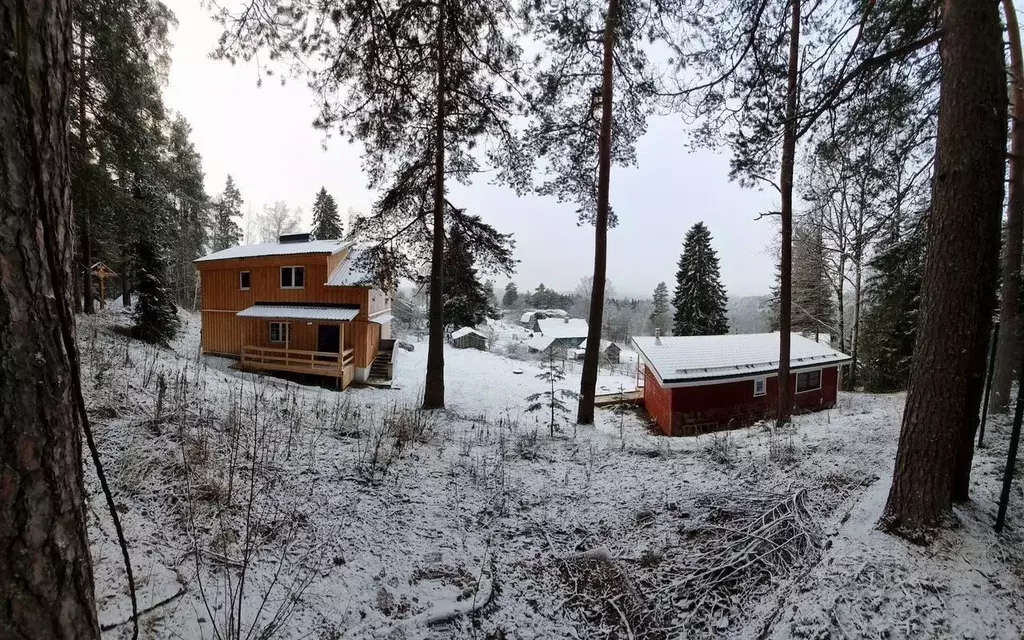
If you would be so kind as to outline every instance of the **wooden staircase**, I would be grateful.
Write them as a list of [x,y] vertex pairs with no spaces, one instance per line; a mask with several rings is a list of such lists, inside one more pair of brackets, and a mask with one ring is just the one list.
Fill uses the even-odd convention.
[[395,344],[396,340],[381,340],[378,353],[371,365],[367,383],[369,385],[390,387],[393,379],[393,361]]

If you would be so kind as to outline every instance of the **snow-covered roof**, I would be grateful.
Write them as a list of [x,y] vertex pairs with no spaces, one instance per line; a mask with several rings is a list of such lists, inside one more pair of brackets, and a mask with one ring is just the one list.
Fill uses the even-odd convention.
[[551,337],[539,336],[535,336],[526,342],[529,349],[542,352],[547,350],[553,343],[555,339]]
[[369,322],[379,324],[389,324],[393,319],[393,315],[390,313],[378,313],[378,314],[369,318]]
[[[613,343],[609,341],[602,339],[600,342],[600,350],[603,351],[609,347]],[[585,350],[587,345],[587,341],[585,338],[578,348],[581,350]]]
[[523,313],[520,319],[520,323],[527,323],[532,322],[535,312],[531,311]]
[[481,337],[486,339],[487,336],[477,330],[473,328],[468,327],[464,327],[455,331],[451,334],[452,339],[457,339],[463,337],[467,335],[474,334]]
[[306,242],[271,243],[235,246],[198,258],[194,262],[202,262],[272,256],[312,254],[333,254],[349,247],[352,243],[339,240],[319,240]]
[[290,305],[256,304],[236,313],[237,317],[252,318],[302,320],[339,321],[350,321],[359,315],[359,307],[355,305],[344,306],[332,305]]
[[[779,361],[779,333],[673,337],[635,337],[631,340],[644,359],[654,370],[663,383],[737,377],[777,371]],[[792,369],[827,364],[841,364],[849,361],[850,357],[827,346],[793,333],[791,343],[790,365]]]
[[546,318],[537,321],[540,331],[545,337],[556,338],[585,338],[588,334],[588,325],[586,320],[569,318],[564,319],[560,318]]
[[335,286],[339,287],[348,286],[373,286],[370,275],[357,267],[356,263],[363,252],[363,249],[356,247],[351,249],[343,261],[328,278],[327,286]]

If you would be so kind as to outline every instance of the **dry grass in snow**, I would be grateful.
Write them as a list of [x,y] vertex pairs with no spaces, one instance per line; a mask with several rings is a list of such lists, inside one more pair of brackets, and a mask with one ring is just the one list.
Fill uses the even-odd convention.
[[[139,586],[146,638],[600,638],[759,637],[1020,638],[1024,628],[1022,585],[1024,499],[1018,483],[1009,515],[1012,530],[998,538],[991,530],[1001,456],[1005,456],[1007,425],[1002,417],[989,427],[989,447],[977,456],[973,504],[957,511],[961,525],[929,547],[917,547],[874,530],[889,483],[903,397],[843,394],[838,409],[797,418],[793,427],[780,432],[763,426],[698,438],[670,439],[653,434],[640,413],[599,410],[596,427],[564,427],[554,439],[534,414],[523,414],[525,396],[544,389],[536,363],[471,350],[446,352],[447,411],[416,411],[425,363],[425,343],[397,354],[395,390],[352,388],[345,392],[235,372],[228,360],[199,356],[199,317],[189,314],[182,336],[167,350],[132,342],[117,329],[122,317],[110,312],[78,321],[88,403],[124,523]],[[129,608],[120,557],[95,479],[88,470],[92,539],[101,616],[111,638],[129,635]],[[608,392],[633,384],[630,374],[604,372],[599,383]],[[563,386],[575,389],[579,373],[570,372]]]

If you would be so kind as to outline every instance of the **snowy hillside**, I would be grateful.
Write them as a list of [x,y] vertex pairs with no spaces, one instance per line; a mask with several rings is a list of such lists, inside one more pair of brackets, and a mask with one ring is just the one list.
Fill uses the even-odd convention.
[[[991,530],[1007,425],[990,425],[989,447],[976,456],[974,503],[957,511],[962,525],[929,547],[917,547],[874,530],[891,478],[903,397],[844,394],[835,410],[796,418],[794,429],[779,433],[765,426],[698,438],[670,439],[654,434],[640,411],[598,410],[596,427],[566,427],[550,438],[543,412],[525,414],[526,396],[546,390],[537,363],[482,351],[445,349],[447,411],[415,412],[425,370],[425,343],[397,352],[395,389],[352,388],[344,392],[235,372],[229,360],[199,355],[199,317],[186,314],[183,332],[168,351],[126,339],[115,313],[80,319],[79,336],[90,413],[129,541],[144,616],[142,637],[419,638],[860,638],[1020,638],[1024,631],[1023,496],[1016,486],[1008,522],[1017,529],[997,538]],[[112,626],[107,637],[130,637],[130,609],[121,560],[94,472],[87,462],[92,543],[102,624]],[[598,392],[631,389],[635,378],[603,369]],[[522,335],[501,326],[502,352]],[[573,369],[562,386],[577,389],[579,369]]]

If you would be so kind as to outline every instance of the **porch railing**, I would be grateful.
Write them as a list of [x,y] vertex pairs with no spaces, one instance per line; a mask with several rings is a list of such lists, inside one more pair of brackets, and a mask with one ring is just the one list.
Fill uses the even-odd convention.
[[343,387],[348,386],[354,372],[354,349],[349,348],[340,353],[248,346],[242,346],[241,363],[244,368],[282,371],[329,376],[338,378]]

